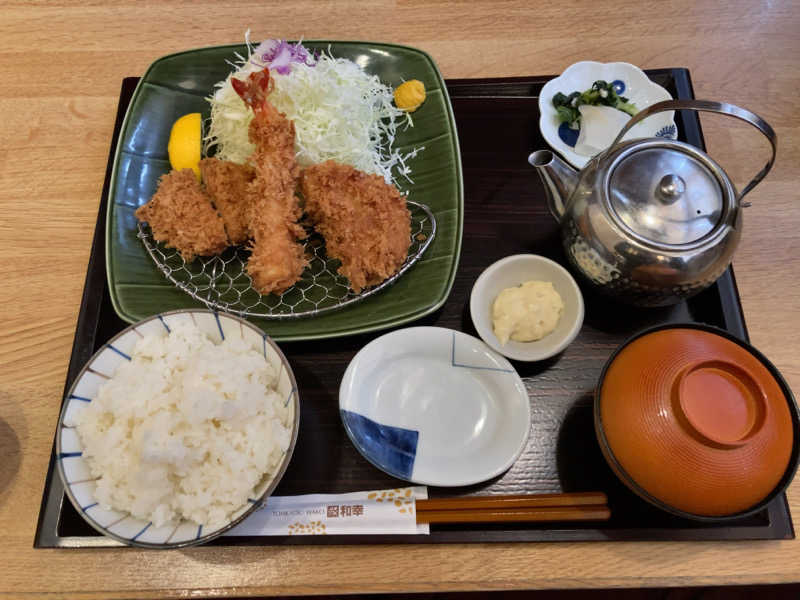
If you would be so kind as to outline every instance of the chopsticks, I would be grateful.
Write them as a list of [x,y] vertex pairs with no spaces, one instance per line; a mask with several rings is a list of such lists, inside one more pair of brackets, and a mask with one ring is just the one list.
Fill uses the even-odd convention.
[[608,520],[610,516],[606,495],[601,492],[491,496],[447,498],[421,499],[416,501],[417,523],[466,523],[489,522],[536,522],[559,521],[597,521]]

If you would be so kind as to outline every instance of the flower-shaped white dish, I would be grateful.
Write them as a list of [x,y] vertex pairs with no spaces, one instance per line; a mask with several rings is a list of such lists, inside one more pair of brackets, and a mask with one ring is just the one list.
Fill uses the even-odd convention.
[[[579,287],[567,270],[556,262],[542,256],[530,254],[521,254],[506,257],[492,264],[480,275],[473,286],[470,298],[470,309],[472,321],[482,340],[497,352],[515,360],[531,362],[545,359],[560,353],[574,340],[581,328],[584,316],[584,303]],[[530,280],[537,281],[550,281],[562,300],[565,307],[554,331],[535,341],[529,342],[508,341],[504,346],[494,333],[492,319],[492,305],[502,290],[520,285]]]
[[343,425],[355,447],[376,467],[395,477],[421,484],[441,486],[463,486],[481,482],[506,472],[526,447],[530,426],[530,408],[528,395],[522,380],[509,362],[475,337],[453,330],[435,327],[413,327],[397,330],[373,340],[358,352],[347,368],[340,387],[339,404]]
[[[578,154],[573,150],[580,131],[571,129],[568,124],[559,122],[556,109],[552,102],[553,96],[559,92],[568,95],[576,91],[582,92],[590,88],[595,81],[603,80],[613,84],[618,94],[627,98],[640,110],[661,101],[672,99],[671,95],[662,87],[651,81],[643,71],[635,66],[625,62],[603,63],[591,61],[582,61],[571,65],[558,77],[551,80],[542,88],[539,98],[540,130],[547,143],[567,161],[577,168],[582,168],[592,157]],[[677,128],[674,121],[674,110],[652,115],[636,125],[626,134],[624,140],[647,137],[663,137],[677,139]]]
[[[102,347],[86,364],[69,390],[61,412],[56,439],[57,470],[63,482],[67,495],[78,513],[97,531],[124,544],[153,548],[174,548],[202,544],[220,535],[244,519],[261,505],[272,492],[285,472],[294,448],[299,427],[299,401],[296,382],[291,368],[282,352],[263,331],[239,317],[200,309],[190,309],[167,312],[147,318],[123,330]],[[137,342],[147,335],[167,336],[180,322],[191,320],[215,345],[227,338],[241,338],[246,345],[265,357],[277,378],[275,390],[281,400],[285,399],[282,417],[291,433],[287,448],[281,448],[283,454],[274,470],[265,474],[246,503],[229,515],[228,522],[211,527],[185,520],[158,527],[129,513],[103,506],[95,496],[98,478],[92,474],[89,464],[83,454],[84,448],[76,429],[71,423],[82,407],[96,399],[102,385],[112,377],[120,365],[131,360]],[[265,390],[264,401],[271,397]]]

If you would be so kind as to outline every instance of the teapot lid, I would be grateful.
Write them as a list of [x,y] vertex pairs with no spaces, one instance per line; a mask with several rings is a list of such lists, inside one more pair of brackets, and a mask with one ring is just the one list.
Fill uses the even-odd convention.
[[648,140],[629,146],[614,159],[606,179],[607,198],[613,213],[636,236],[657,244],[674,245],[692,244],[712,232],[727,214],[735,196],[727,176],[715,162],[694,147],[675,141]]

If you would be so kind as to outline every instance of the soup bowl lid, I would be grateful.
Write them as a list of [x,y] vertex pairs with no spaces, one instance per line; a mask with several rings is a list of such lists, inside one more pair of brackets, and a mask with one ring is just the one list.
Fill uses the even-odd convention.
[[688,326],[662,327],[639,335],[622,346],[608,362],[598,387],[595,410],[597,434],[605,456],[619,477],[635,491],[668,510],[684,515],[714,518],[744,513],[761,503],[795,471],[797,460],[797,407],[780,375],[755,349],[711,329]]

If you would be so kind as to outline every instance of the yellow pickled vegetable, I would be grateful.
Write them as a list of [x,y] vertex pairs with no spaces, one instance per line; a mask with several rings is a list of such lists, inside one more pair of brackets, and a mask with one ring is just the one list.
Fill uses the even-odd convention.
[[397,107],[408,112],[413,112],[426,100],[426,94],[424,85],[421,81],[414,79],[405,82],[396,88],[394,92],[394,99]]
[[192,113],[183,116],[176,120],[172,127],[167,149],[170,163],[173,169],[179,170],[187,168],[191,168],[199,179],[200,177],[199,162],[201,158],[202,136],[202,122],[200,113]]

